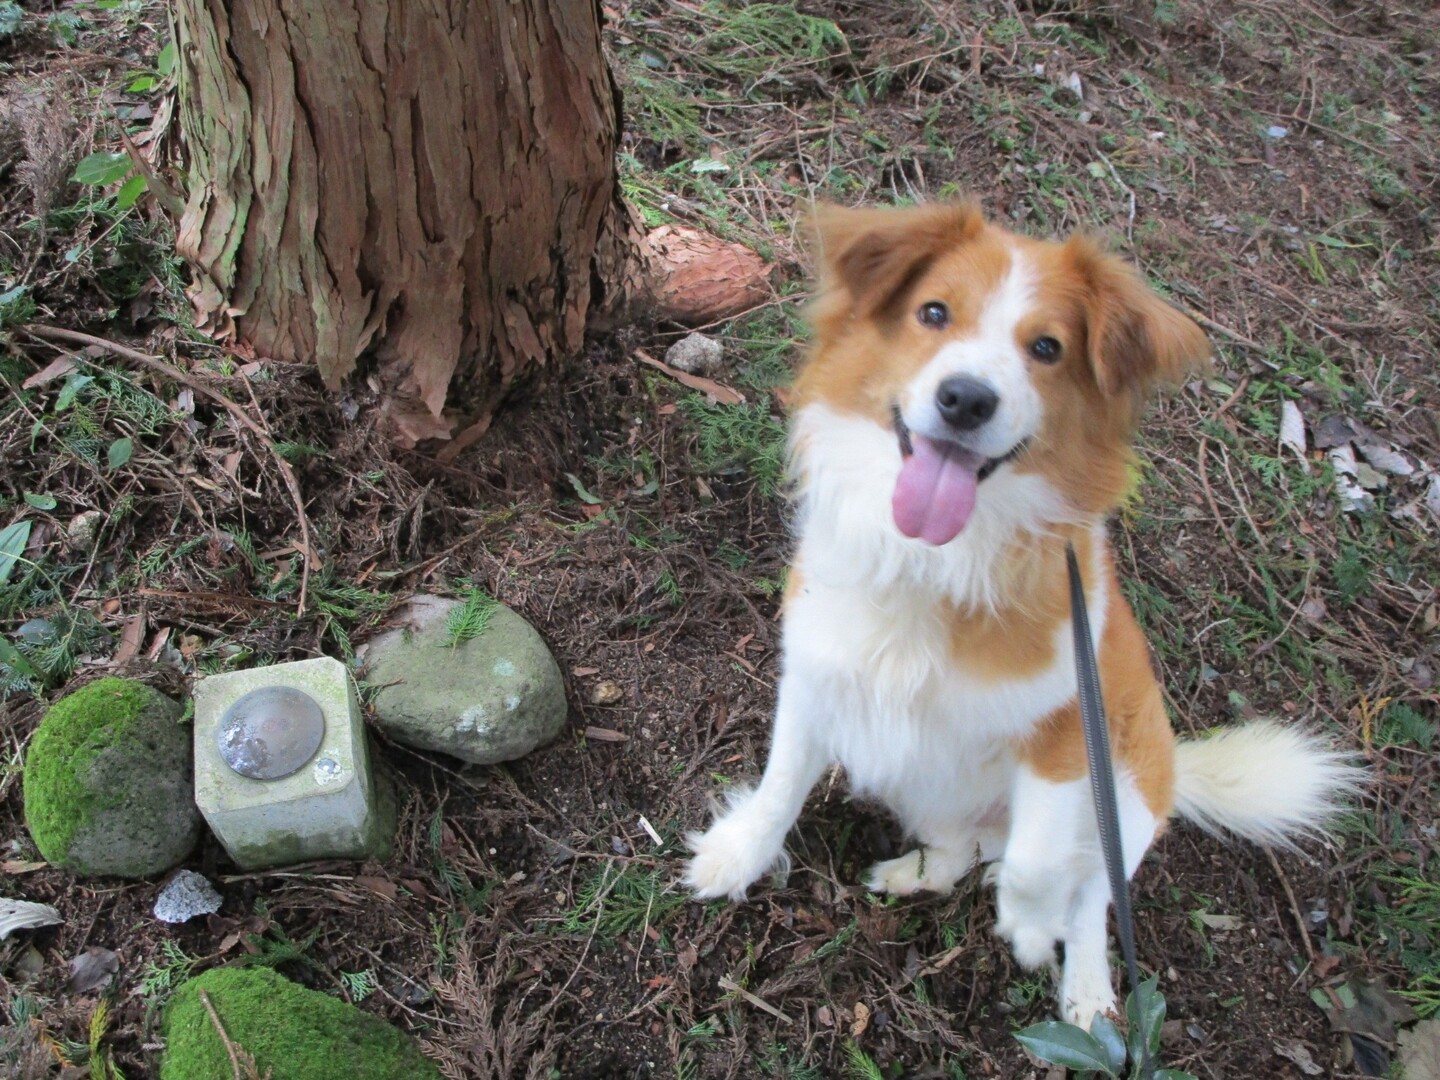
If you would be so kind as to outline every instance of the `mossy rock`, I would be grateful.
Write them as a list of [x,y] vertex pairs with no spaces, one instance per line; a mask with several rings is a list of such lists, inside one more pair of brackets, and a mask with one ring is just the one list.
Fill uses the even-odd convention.
[[440,1072],[407,1034],[361,1009],[323,993],[302,987],[265,968],[216,968],[182,984],[172,996],[163,1020],[166,1048],[160,1069],[160,1080],[202,1080],[234,1076],[231,1059],[200,994],[204,991],[231,1044],[254,1059],[258,1075],[284,1080],[440,1080]]
[[179,705],[153,689],[131,680],[108,678],[90,684],[55,703],[46,713],[29,745],[22,777],[26,823],[43,857],[52,864],[79,874],[142,878],[161,873],[186,858],[198,839],[201,819],[193,797],[191,736]]

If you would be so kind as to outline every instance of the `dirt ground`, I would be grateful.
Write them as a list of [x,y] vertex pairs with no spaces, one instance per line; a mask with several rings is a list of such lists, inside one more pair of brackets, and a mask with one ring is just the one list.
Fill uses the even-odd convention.
[[[1212,334],[1217,369],[1150,412],[1136,496],[1111,530],[1182,733],[1253,715],[1276,715],[1327,730],[1374,766],[1375,783],[1330,841],[1276,854],[1174,828],[1135,879],[1140,960],[1170,1001],[1165,1061],[1207,1079],[1386,1076],[1395,1033],[1352,1002],[1381,1000],[1428,1016],[1440,1005],[1435,668],[1437,664],[1440,264],[1435,206],[1440,117],[1440,13],[1424,1],[1253,0],[882,4],[826,0],[775,6],[618,1],[604,8],[627,111],[625,190],[645,221],[692,224],[750,244],[774,262],[775,300],[718,332],[746,406],[712,406],[633,358],[662,352],[680,328],[646,321],[596,340],[561,378],[503,409],[487,438],[448,465],[383,439],[364,383],[330,396],[309,371],[228,352],[191,334],[165,222],[149,196],[125,212],[110,188],[66,183],[77,159],[115,146],[119,124],[171,139],[162,5],[61,5],[69,30],[41,3],[0,46],[0,343],[0,522],[34,521],[27,557],[41,566],[0,591],[0,633],[40,616],[72,632],[37,697],[20,686],[0,706],[0,894],[55,904],[64,924],[0,942],[0,1056],[27,1077],[154,1073],[159,1008],[185,972],[244,959],[354,1001],[418,1035],[452,1077],[1046,1077],[1010,1034],[1050,1014],[1049,980],[1020,971],[993,934],[993,896],[976,874],[949,897],[883,902],[857,886],[864,868],[904,842],[884,813],[850,801],[842,778],[817,789],[791,842],[794,870],[741,905],[697,904],[675,889],[685,835],[725,785],[759,773],[775,690],[778,596],[788,541],[774,458],[784,374],[801,349],[805,266],[796,223],[809,197],[884,203],[974,192],[994,216],[1038,235],[1093,228],[1129,254]],[[410,592],[480,585],[538,626],[567,674],[572,728],[555,743],[508,767],[480,768],[382,744],[403,796],[397,852],[384,865],[322,864],[241,875],[208,838],[188,864],[221,887],[221,914],[174,928],[152,918],[157,882],[81,881],[39,864],[23,825],[18,762],[46,701],[82,681],[121,669],[178,695],[196,673],[351,650]],[[102,348],[81,356],[95,380],[66,394],[70,376],[24,385],[67,349],[22,326],[75,328],[167,359],[186,374],[176,382]],[[271,455],[292,461],[322,556],[306,615],[295,618],[297,516]],[[107,1023],[91,1038],[99,991],[68,991],[69,960],[94,946],[118,955]],[[267,426],[267,441],[241,430],[196,387],[220,391]],[[88,554],[64,538],[82,512],[99,511],[99,544]],[[1353,488],[1335,482],[1347,448],[1359,453]],[[1309,439],[1300,453],[1283,444],[1298,416]]]

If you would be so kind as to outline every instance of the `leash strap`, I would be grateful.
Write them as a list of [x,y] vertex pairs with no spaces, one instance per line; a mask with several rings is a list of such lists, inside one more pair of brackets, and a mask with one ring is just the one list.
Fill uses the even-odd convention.
[[[1123,856],[1116,789],[1108,729],[1089,620],[1083,582],[1074,546],[1067,542],[1066,555],[1069,579],[1074,647],[1078,684],[1078,699],[1082,722],[1093,798],[1105,864],[1110,884],[1120,942],[1125,962],[1128,983],[1132,993],[1139,985],[1133,917]],[[1142,1077],[1152,1076],[1148,1046],[1142,1041]]]

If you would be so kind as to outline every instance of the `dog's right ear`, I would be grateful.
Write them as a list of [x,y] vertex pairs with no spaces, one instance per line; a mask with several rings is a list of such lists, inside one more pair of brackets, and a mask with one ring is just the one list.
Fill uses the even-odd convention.
[[853,209],[818,203],[810,215],[810,222],[821,266],[822,285],[827,289],[841,288],[849,292],[853,314],[864,319],[886,313],[941,252],[975,237],[985,225],[979,207],[971,203],[878,209]]

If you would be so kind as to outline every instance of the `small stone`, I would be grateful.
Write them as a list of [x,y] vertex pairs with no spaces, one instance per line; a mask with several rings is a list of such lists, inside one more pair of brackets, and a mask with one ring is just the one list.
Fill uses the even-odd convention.
[[25,818],[37,847],[48,862],[78,874],[141,878],[160,873],[180,862],[193,848],[199,836],[200,816],[193,797],[190,733],[178,704],[142,683],[116,678],[97,680],[56,702],[46,713],[30,743],[23,772]]
[[107,516],[99,510],[89,510],[76,515],[66,526],[66,540],[74,549],[87,554],[94,550],[101,529]]
[[154,915],[160,921],[173,924],[186,922],[199,915],[212,914],[219,910],[222,902],[220,894],[202,874],[188,870],[180,870],[161,888],[154,905]]
[[368,683],[379,688],[373,699],[376,721],[386,734],[400,743],[439,752],[473,763],[488,764],[517,759],[557,737],[566,724],[567,708],[561,671],[542,638],[521,616],[497,601],[481,634],[453,644],[447,625],[449,615],[461,602],[419,594],[408,604],[407,625],[377,636],[363,650]]
[[714,372],[723,361],[724,350],[720,341],[700,333],[692,333],[669,347],[665,356],[666,363],[680,371],[692,374],[706,375]]
[[601,705],[611,705],[619,702],[624,696],[623,689],[613,681],[605,681],[597,684],[592,690],[591,699],[594,704]]

